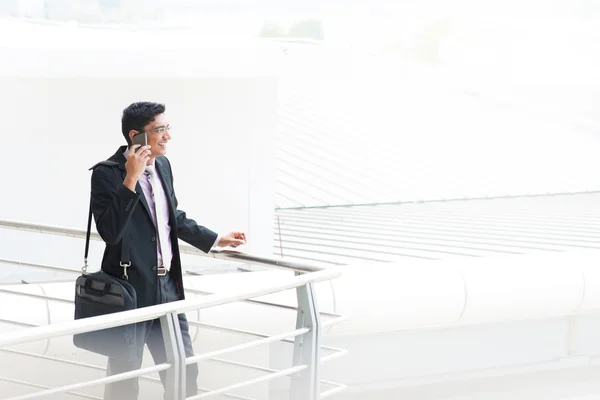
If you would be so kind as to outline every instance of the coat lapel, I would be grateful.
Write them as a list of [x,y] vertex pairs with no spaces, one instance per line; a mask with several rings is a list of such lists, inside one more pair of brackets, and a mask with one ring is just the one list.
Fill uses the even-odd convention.
[[[151,220],[152,218],[149,206],[146,198],[139,182],[136,185],[136,192],[140,194],[140,201]],[[123,176],[123,180],[125,178],[124,174]]]
[[175,210],[170,194],[172,190],[173,185],[169,173],[162,157],[160,157],[155,159],[155,165],[157,170],[169,205],[169,209],[171,218],[175,217],[174,216]]

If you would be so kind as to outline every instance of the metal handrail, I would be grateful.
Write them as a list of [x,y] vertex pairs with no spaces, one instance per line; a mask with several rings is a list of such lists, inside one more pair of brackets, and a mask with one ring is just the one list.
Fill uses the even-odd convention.
[[[346,354],[345,350],[334,348],[326,348],[320,345],[321,329],[347,319],[337,313],[322,313],[318,310],[314,288],[315,283],[331,280],[341,275],[341,271],[334,269],[285,261],[274,258],[251,255],[235,251],[215,250],[207,254],[184,244],[181,249],[184,254],[200,255],[230,261],[256,264],[268,267],[294,271],[295,275],[284,281],[260,286],[234,293],[207,294],[201,298],[184,300],[128,311],[94,317],[53,325],[38,326],[10,333],[0,333],[0,347],[8,346],[61,336],[88,332],[155,319],[159,319],[169,332],[166,342],[169,362],[157,366],[50,389],[13,398],[21,400],[40,397],[57,393],[74,394],[74,390],[140,376],[150,371],[170,369],[165,388],[176,398],[185,398],[180,388],[185,386],[183,373],[186,365],[206,360],[217,361],[267,372],[267,375],[216,389],[198,389],[202,393],[188,399],[199,399],[219,395],[240,399],[248,398],[227,393],[233,390],[287,376],[293,378],[291,391],[295,399],[314,400],[326,397],[344,389],[344,385],[324,381],[319,378],[319,364]],[[261,338],[247,343],[198,355],[187,357],[173,339],[180,335],[177,322],[178,314],[231,303],[234,302],[254,302],[258,305],[283,307],[297,312],[296,330],[273,335],[265,335],[222,327],[216,328],[238,333],[247,333]],[[294,343],[294,366],[282,371],[219,359],[216,356],[275,342]],[[0,220],[0,228],[4,228],[84,239],[87,233],[82,230],[22,222]],[[298,299],[298,307],[287,306],[250,299],[283,291],[296,288]],[[0,292],[51,300],[67,301],[50,296],[17,292],[9,289]],[[10,260],[3,261],[34,267],[54,269],[53,267]],[[320,384],[335,387],[321,394],[319,389]],[[335,352],[325,357],[320,356],[321,349]],[[96,232],[91,237],[95,240],[102,240]],[[325,322],[319,321],[324,315],[331,318]],[[58,267],[66,272],[77,272]]]
[[218,356],[238,351],[245,350],[255,347],[276,342],[293,337],[300,336],[311,331],[307,328],[301,328],[294,331],[282,333],[283,334],[272,335],[266,338],[259,339],[245,343],[223,349],[217,350],[207,353],[186,358],[186,364],[192,364]]
[[[305,273],[323,270],[327,267],[282,260],[272,257],[251,255],[237,251],[216,249],[206,253],[189,245],[180,245],[180,252],[184,254],[190,254],[236,262],[240,262]],[[86,239],[86,230],[63,227],[7,220],[0,220],[0,228],[34,232],[44,234],[50,234],[60,236],[64,236],[81,239]],[[94,231],[91,235],[91,239],[97,241],[102,241],[101,236]]]
[[[11,349],[0,349],[0,352],[4,352],[57,362],[101,371],[105,371],[106,367],[53,357],[22,351]],[[208,361],[211,361],[258,370],[264,372],[277,372],[277,370],[245,364],[228,360],[214,358]],[[51,387],[18,380],[0,377],[0,380],[32,387],[43,389],[51,389]],[[227,393],[223,393],[222,396],[240,400],[256,400],[245,397]],[[139,378],[144,381],[161,384],[160,379],[143,375]],[[97,397],[74,392],[70,392],[66,394],[93,399],[101,399]],[[202,388],[197,389],[202,392],[210,392],[210,389]],[[322,384],[330,384],[326,381],[322,380]],[[333,383],[334,386],[339,384]]]
[[225,393],[230,391],[249,386],[253,384],[265,382],[273,380],[280,377],[293,375],[309,368],[305,365],[300,365],[293,367],[256,378],[250,381],[237,383],[226,387],[214,390],[210,392],[205,393],[190,397],[186,400],[195,400]]
[[[186,312],[230,303],[254,297],[258,297],[286,290],[302,287],[309,284],[335,278],[340,275],[340,271],[328,270],[292,276],[284,282],[275,285],[263,286],[235,293],[209,295],[199,299],[182,300],[139,309],[77,320],[60,324],[37,327],[8,333],[0,333],[0,347],[13,345],[61,336],[82,333],[145,321]],[[44,395],[69,392],[79,389],[141,375],[148,372],[169,368],[171,364],[162,364],[157,366],[98,379],[46,390],[45,391],[17,397],[21,399],[34,398]],[[218,394],[257,383],[264,382],[284,376],[296,374],[309,368],[305,363],[291,368],[248,381],[203,393],[191,399],[203,398]],[[246,348],[274,341],[278,338],[286,338],[300,335],[310,332],[310,328],[302,328],[295,331],[273,336],[268,340],[256,341],[251,344],[241,345]],[[224,351],[207,353],[211,356],[224,353]],[[238,346],[234,346],[231,351],[238,350]],[[210,358],[205,356],[195,356],[202,358]],[[190,363],[189,357],[185,362]]]
[[70,273],[77,274],[81,274],[81,269],[66,268],[62,267],[46,265],[37,263],[33,263],[27,262],[8,259],[0,258],[0,263],[4,263],[26,267],[30,267],[40,269],[50,270],[56,272]]
[[36,327],[24,330],[6,333],[0,333],[0,347],[14,345],[38,340],[83,333],[156,319],[171,313],[178,314],[235,302],[249,298],[258,297],[291,289],[311,283],[329,280],[340,276],[341,272],[333,270],[325,270],[291,277],[284,282],[273,285],[273,284],[234,293],[225,293],[209,295],[198,299],[188,299],[137,309],[61,323],[61,324]]
[[0,293],[9,294],[13,295],[33,298],[43,300],[50,301],[54,301],[63,303],[72,304],[74,299],[65,299],[53,296],[43,295],[33,293],[21,292],[15,290],[7,289],[0,288]]
[[[171,364],[164,363],[153,366],[108,376],[90,381],[83,382],[67,385],[60,387],[48,389],[43,394],[47,395],[64,393],[75,394],[71,391],[101,384],[110,383],[141,376],[143,374],[163,371],[171,368]],[[40,397],[40,392],[36,392],[16,397],[10,398],[7,400],[25,400]]]
[[[44,385],[27,382],[20,380],[8,378],[0,377],[0,381],[16,384],[22,385],[39,389],[43,389],[50,390],[53,388],[52,387]],[[78,396],[79,400],[83,399],[102,400],[101,398],[94,396],[89,395],[82,393],[74,392],[66,392],[65,394],[73,396]]]

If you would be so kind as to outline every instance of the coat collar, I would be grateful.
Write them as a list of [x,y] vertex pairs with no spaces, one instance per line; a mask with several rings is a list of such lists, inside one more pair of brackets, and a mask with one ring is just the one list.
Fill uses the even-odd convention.
[[[167,162],[164,157],[159,157],[155,159],[155,166],[158,171],[158,174],[163,185],[164,190],[170,210],[171,215],[174,211],[174,206],[169,195],[170,189],[172,185],[170,174],[168,170]],[[108,160],[118,163],[118,167],[121,171],[122,179],[125,179],[126,173],[126,169],[125,164],[127,160],[124,154],[128,146],[120,146],[117,150]],[[139,182],[136,185],[136,191],[140,196],[140,201],[142,204],[149,217],[151,216],[149,206]]]
[[122,146],[118,148],[118,149],[108,160],[110,161],[117,162],[118,166],[118,168],[122,170],[122,171],[126,171],[125,164],[127,160],[126,159],[124,155],[124,153],[127,148],[127,146]]

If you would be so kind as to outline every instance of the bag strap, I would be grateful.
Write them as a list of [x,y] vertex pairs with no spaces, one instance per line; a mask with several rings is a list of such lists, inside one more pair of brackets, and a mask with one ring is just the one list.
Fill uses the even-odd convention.
[[90,200],[89,213],[87,226],[86,239],[85,247],[84,260],[84,265],[82,268],[82,272],[85,276],[87,272],[88,262],[89,246],[91,233],[92,213],[92,200],[90,195]]
[[[123,267],[124,272],[122,277],[124,280],[128,280],[127,268],[131,265],[130,256],[130,250],[129,239],[128,235],[124,235],[122,239],[121,255],[121,259],[120,266]],[[82,268],[82,272],[85,276],[87,272],[88,263],[89,247],[91,235],[91,229],[93,213],[92,212],[92,198],[90,194],[90,202],[88,220],[87,227],[85,248],[84,259],[84,265]],[[110,161],[102,161],[95,165],[89,170],[95,169],[98,165],[104,165],[114,167],[118,165],[118,163]]]

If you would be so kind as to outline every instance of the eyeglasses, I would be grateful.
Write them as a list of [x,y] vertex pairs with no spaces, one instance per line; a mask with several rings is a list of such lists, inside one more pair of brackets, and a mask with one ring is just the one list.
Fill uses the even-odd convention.
[[163,134],[166,132],[170,132],[171,128],[172,128],[170,124],[166,126],[162,126],[152,130],[148,130],[151,132],[162,135]]

